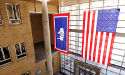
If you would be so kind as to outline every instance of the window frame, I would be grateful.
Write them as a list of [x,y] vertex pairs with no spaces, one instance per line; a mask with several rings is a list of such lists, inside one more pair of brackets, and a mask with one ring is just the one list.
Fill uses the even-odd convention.
[[[29,56],[27,56],[27,55],[26,51],[27,52],[26,50],[26,46],[25,42],[20,42],[20,43],[16,43],[14,46],[15,51],[17,60],[23,59]],[[19,44],[19,46],[21,54],[17,55],[15,45],[18,44]],[[24,44],[25,46],[25,50],[26,52],[24,53],[22,53],[21,47],[21,43],[25,43]],[[19,56],[24,55],[25,53],[25,56],[18,58]]]
[[0,9],[0,18],[1,16],[0,20],[2,23],[2,24],[0,24],[1,27],[3,24],[3,21],[1,11]]
[[[5,4],[7,14],[9,22],[10,25],[19,25],[22,24],[22,20],[21,20],[21,12],[20,12],[20,7],[19,7],[20,5],[19,4],[7,3]],[[12,12],[13,12],[14,19],[9,19],[10,15],[8,13],[7,5],[11,5],[12,6]],[[11,21],[19,21],[18,23],[13,23]],[[16,13],[20,14],[18,15],[19,17],[18,18]],[[16,10],[16,13],[14,12],[14,8]],[[16,10],[17,8],[16,6],[18,6],[18,10]],[[16,8],[15,8],[16,7]],[[17,19],[16,19],[17,18]]]
[[[3,60],[1,61],[0,62],[4,62],[5,61],[9,60],[11,61],[4,64],[0,65],[0,67],[2,67],[12,63],[12,59],[11,54],[9,50],[10,49],[9,46],[4,46],[2,47],[0,47],[1,49],[2,54],[3,58]],[[10,58],[6,59],[5,56],[5,54],[3,50],[4,47],[6,47],[8,48],[8,50]]]

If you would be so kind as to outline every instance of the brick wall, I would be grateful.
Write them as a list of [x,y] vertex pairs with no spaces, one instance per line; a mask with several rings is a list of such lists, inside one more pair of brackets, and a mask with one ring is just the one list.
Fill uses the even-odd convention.
[[[10,54],[12,58],[12,63],[9,64],[2,67],[0,67],[0,75],[21,75],[19,74],[29,71],[27,70],[32,71],[33,71],[34,63],[34,54],[33,41],[31,31],[31,27],[29,14],[27,10],[28,10],[28,7],[26,2],[13,0],[0,0],[0,8],[3,20],[3,24],[4,25],[0,26],[0,47],[5,46],[9,46]],[[18,25],[10,25],[9,22],[6,9],[5,3],[14,3],[19,4],[20,8],[21,17],[22,23]],[[27,57],[19,60],[17,60],[16,55],[15,48],[14,50],[14,45],[20,42],[24,42],[26,43],[26,47]]]

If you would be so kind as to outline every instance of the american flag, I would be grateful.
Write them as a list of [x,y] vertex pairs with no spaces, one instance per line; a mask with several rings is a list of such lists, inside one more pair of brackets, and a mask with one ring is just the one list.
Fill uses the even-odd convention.
[[117,26],[118,18],[120,10],[121,9],[107,9],[103,10],[99,10],[89,11],[84,11],[83,20],[83,30],[82,47],[82,57],[89,60],[99,63],[109,66],[110,64],[112,52],[114,40]]

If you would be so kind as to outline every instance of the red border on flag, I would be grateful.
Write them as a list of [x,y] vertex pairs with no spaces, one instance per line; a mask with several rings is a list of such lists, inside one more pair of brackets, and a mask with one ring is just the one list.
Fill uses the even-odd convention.
[[[69,54],[69,23],[70,13],[64,13],[60,14],[54,14],[52,15],[53,19],[53,29],[54,41],[54,49],[63,53],[68,54]],[[56,49],[56,44],[55,40],[56,42],[55,33],[55,27],[54,20],[55,22],[54,17],[64,17],[62,16],[67,16],[68,18],[68,20],[67,25],[68,23],[67,27],[68,25],[67,30],[67,51],[63,51],[57,48]]]

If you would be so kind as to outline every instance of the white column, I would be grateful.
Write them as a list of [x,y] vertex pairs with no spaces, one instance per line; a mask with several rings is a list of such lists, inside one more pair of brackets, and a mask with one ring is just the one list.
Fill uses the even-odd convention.
[[53,70],[52,63],[52,59],[51,48],[50,35],[49,21],[48,12],[47,4],[47,0],[42,0],[42,19],[43,27],[44,39],[45,49],[46,55],[47,65],[48,75],[53,75]]

